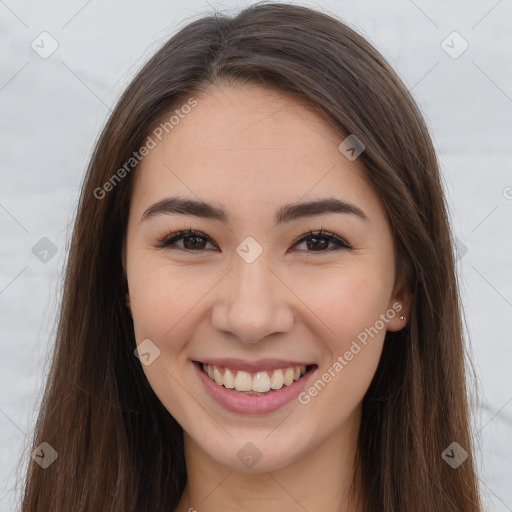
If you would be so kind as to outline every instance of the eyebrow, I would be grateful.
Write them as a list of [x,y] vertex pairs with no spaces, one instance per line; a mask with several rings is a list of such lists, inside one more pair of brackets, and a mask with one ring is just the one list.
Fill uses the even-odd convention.
[[[274,218],[275,225],[281,224],[301,218],[329,213],[352,214],[367,222],[368,219],[364,212],[357,206],[347,201],[334,198],[326,198],[307,202],[287,204],[280,207],[276,212]],[[225,210],[221,208],[205,202],[177,197],[169,197],[161,200],[155,203],[145,210],[141,217],[141,222],[161,214],[178,214],[194,216],[201,218],[217,220],[225,224],[229,224],[229,217]]]

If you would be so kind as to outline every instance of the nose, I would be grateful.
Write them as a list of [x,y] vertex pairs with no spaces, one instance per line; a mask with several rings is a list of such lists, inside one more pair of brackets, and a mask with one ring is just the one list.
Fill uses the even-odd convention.
[[221,286],[216,291],[215,303],[212,312],[212,323],[214,328],[224,333],[230,333],[238,338],[242,343],[253,344],[272,334],[288,332],[292,328],[294,316],[290,301],[294,295],[273,269],[269,267],[265,258],[261,256],[250,264],[238,257],[234,259],[234,266],[225,277]]

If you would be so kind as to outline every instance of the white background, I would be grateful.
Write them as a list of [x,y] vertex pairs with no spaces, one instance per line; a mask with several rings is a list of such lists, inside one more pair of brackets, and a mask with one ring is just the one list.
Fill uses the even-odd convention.
[[[94,143],[110,109],[142,63],[178,28],[215,8],[232,13],[252,2],[160,1],[111,1],[85,0],[36,2],[0,0],[0,185],[0,317],[2,332],[0,343],[0,511],[14,510],[18,464],[32,431],[46,373],[47,358],[54,340],[54,324],[69,234],[67,227],[73,215],[80,184]],[[389,2],[343,0],[304,3],[339,16],[368,38],[388,59],[417,99],[430,127],[441,162],[454,232],[459,241],[459,276],[470,336],[469,350],[476,370],[480,392],[474,415],[481,484],[487,511],[512,511],[512,342],[509,325],[512,318],[512,79],[512,0],[451,1],[401,0]],[[30,46],[42,31],[48,31],[60,46],[48,59],[42,59]],[[440,44],[455,30],[470,44],[467,50],[454,60]],[[44,264],[32,252],[33,245],[46,236],[57,246],[57,254]],[[447,43],[460,51],[463,41],[451,35]]]

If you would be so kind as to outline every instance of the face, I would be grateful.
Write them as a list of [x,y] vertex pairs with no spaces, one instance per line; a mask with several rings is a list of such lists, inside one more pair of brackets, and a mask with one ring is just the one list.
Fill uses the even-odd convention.
[[253,469],[271,471],[292,464],[342,432],[357,431],[362,400],[378,365],[386,330],[403,328],[394,271],[395,259],[392,235],[382,202],[366,180],[359,160],[350,161],[338,148],[343,139],[314,112],[281,93],[253,86],[220,85],[193,96],[198,104],[163,134],[136,170],[123,258],[127,275],[134,330],[145,375],[159,399],[205,456],[225,466],[251,472],[250,456],[262,457]]

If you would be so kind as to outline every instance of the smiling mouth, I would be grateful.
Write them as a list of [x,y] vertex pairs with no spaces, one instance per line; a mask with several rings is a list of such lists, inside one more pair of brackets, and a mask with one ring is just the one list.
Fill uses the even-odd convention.
[[265,371],[247,372],[249,371],[236,370],[195,361],[203,373],[204,373],[216,384],[234,392],[246,395],[253,395],[260,396],[270,394],[287,386],[291,386],[295,382],[301,379],[309,372],[318,366],[314,364],[305,366],[295,366]]

